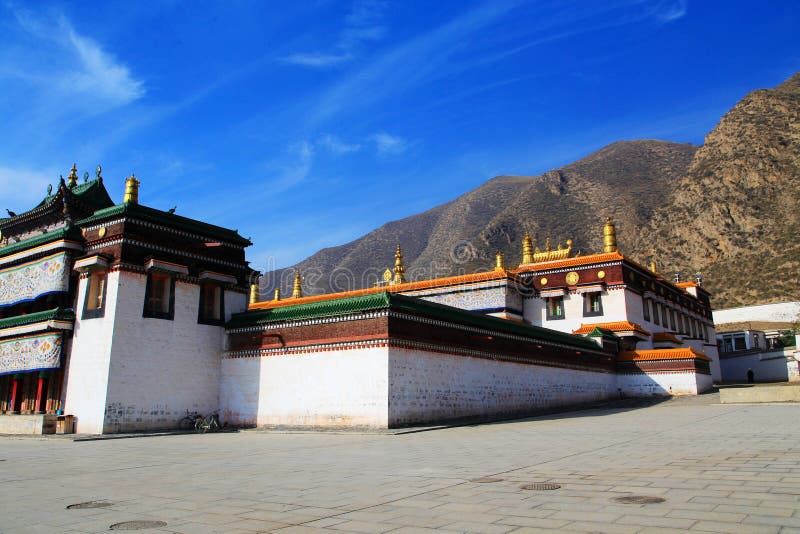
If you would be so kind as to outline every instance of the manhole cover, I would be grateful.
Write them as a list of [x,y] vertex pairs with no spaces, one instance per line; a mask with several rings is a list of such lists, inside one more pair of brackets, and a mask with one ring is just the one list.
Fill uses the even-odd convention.
[[527,490],[536,490],[540,491],[545,490],[556,490],[561,488],[561,484],[551,483],[533,483],[529,484],[520,485],[520,489]]
[[491,483],[500,482],[504,480],[503,478],[491,477],[480,477],[482,478],[471,479],[470,482],[477,483]]
[[135,520],[133,521],[128,521],[114,524],[110,526],[110,530],[141,530],[157,528],[167,526],[167,523],[163,521],[149,520]]
[[89,501],[87,502],[79,503],[66,506],[66,509],[81,509],[100,508],[112,506],[113,503],[106,501]]
[[615,501],[624,504],[655,504],[665,502],[666,498],[650,496],[632,495],[614,498]]

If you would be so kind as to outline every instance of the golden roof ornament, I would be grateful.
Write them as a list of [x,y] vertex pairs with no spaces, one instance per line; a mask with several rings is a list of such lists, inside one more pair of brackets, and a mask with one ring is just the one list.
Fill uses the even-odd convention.
[[573,242],[570,238],[565,241],[565,246],[559,243],[554,250],[549,239],[547,239],[546,246],[544,251],[535,250],[533,257],[533,262],[536,263],[550,261],[561,260],[569,258],[572,251],[572,246]]
[[403,257],[401,247],[398,243],[395,255],[395,265],[393,270],[394,276],[391,284],[401,284],[406,282],[405,275],[405,270],[403,262]]
[[68,177],[68,186],[71,188],[75,187],[77,184],[78,177],[76,163],[73,163],[73,165],[70,171],[70,173]]
[[603,234],[604,232],[604,252],[606,253],[617,252],[617,243],[615,230],[615,226],[612,221],[610,217],[607,217],[604,227]]
[[127,178],[125,184],[125,191],[123,201],[125,203],[129,203],[138,204],[139,181],[132,172],[130,177]]
[[250,289],[249,302],[250,304],[254,304],[258,302],[259,290],[259,285],[256,283],[254,283],[250,285]]
[[302,291],[301,276],[299,271],[297,271],[294,280],[293,292],[292,297],[295,298],[302,298]]
[[523,249],[522,264],[533,263],[534,259],[533,258],[534,251],[533,250],[533,242],[529,232],[526,231],[523,241]]
[[653,274],[657,274],[658,273],[657,269],[657,265],[655,261],[656,260],[651,260],[649,265],[649,269]]
[[276,301],[280,301],[281,299],[281,292],[280,288],[276,288],[275,287],[273,300]]
[[504,260],[504,255],[500,250],[496,255],[496,264],[494,270],[500,272],[505,271]]

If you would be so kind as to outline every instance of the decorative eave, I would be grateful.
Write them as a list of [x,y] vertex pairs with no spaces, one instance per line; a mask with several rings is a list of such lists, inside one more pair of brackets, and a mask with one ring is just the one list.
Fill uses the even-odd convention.
[[69,309],[57,308],[52,310],[40,312],[0,319],[0,338],[6,338],[29,333],[51,330],[69,330],[73,329],[75,315],[73,311]]
[[544,328],[472,312],[392,292],[382,288],[381,292],[314,302],[296,303],[292,305],[254,310],[233,315],[230,321],[225,326],[228,331],[263,325],[296,321],[319,320],[330,317],[347,315],[352,316],[367,315],[383,309],[391,313],[404,313],[416,316],[429,317],[463,325],[467,325],[543,341],[594,353],[600,353],[595,342],[580,337]]
[[660,349],[625,351],[620,353],[617,358],[618,362],[634,361],[632,362],[651,361],[676,360],[700,360],[709,362],[712,361],[704,352],[695,350],[689,347],[684,348]]
[[239,247],[246,247],[252,245],[251,241],[240,236],[236,230],[232,230],[199,221],[132,202],[127,202],[96,211],[92,216],[76,222],[80,226],[85,227],[95,225],[100,222],[121,217],[132,220],[140,219],[147,222],[159,224],[169,228],[174,228],[195,234],[201,239],[207,239],[211,241],[223,241]]
[[49,232],[24,240],[0,248],[0,265],[8,264],[25,258],[35,254],[61,248],[76,250],[83,250],[83,240],[80,230],[76,227],[72,226],[68,226],[61,229]]
[[653,334],[653,343],[668,343],[673,344],[678,346],[683,345],[683,342],[674,334],[670,332],[658,332]]
[[76,260],[73,265],[73,269],[78,272],[87,272],[95,270],[104,270],[108,269],[110,259],[104,255],[94,255]]
[[148,271],[153,271],[171,273],[182,275],[188,275],[189,271],[187,266],[153,258],[152,258],[145,262],[145,269]]
[[615,322],[597,323],[587,324],[583,324],[571,333],[578,335],[584,335],[588,334],[597,328],[612,332],[619,336],[635,336],[643,340],[649,339],[651,333],[637,323],[626,321],[619,321]]
[[200,280],[221,282],[221,283],[234,285],[237,284],[237,278],[233,276],[215,272],[211,271],[202,271],[197,275]]
[[537,273],[545,271],[603,263],[622,261],[626,259],[619,253],[615,251],[610,253],[601,253],[575,257],[566,259],[534,263],[522,264],[512,272],[519,274]]

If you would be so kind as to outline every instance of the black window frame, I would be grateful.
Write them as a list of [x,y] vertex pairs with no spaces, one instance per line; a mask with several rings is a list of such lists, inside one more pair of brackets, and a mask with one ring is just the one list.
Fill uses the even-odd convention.
[[[225,305],[224,307],[225,294],[224,285],[217,283],[205,282],[200,284],[200,290],[198,314],[198,324],[220,326],[224,324],[225,320]],[[211,287],[218,288],[220,292],[219,299],[219,311],[218,309],[219,319],[209,318],[204,314],[205,306],[205,291],[206,287]]]
[[[90,271],[87,276],[86,287],[81,317],[82,320],[89,319],[100,318],[104,317],[104,313],[106,305],[106,294],[108,283],[108,271]],[[104,281],[102,289],[101,302],[103,303],[99,307],[91,309],[89,307],[89,301],[92,278],[101,273],[104,275]]]
[[650,304],[651,300],[646,298],[642,298],[643,304],[643,317],[645,321],[649,322],[651,321],[651,317]]
[[[546,320],[562,320],[566,318],[564,300],[564,296],[552,296],[546,298]],[[558,299],[560,302],[560,315],[555,315],[551,314],[551,303],[552,299]]]
[[[169,320],[174,320],[175,282],[175,277],[169,273],[159,272],[149,272],[147,278],[144,303],[142,316],[145,318],[151,318]],[[151,299],[153,280],[153,276],[160,276],[168,278],[170,291],[169,300],[169,310],[166,312],[159,310],[153,310],[149,303]]]
[[[583,293],[583,317],[598,317],[604,315],[602,299],[602,292],[598,291],[594,291],[590,292]],[[592,296],[596,296],[598,305],[598,311],[592,311],[589,309]]]

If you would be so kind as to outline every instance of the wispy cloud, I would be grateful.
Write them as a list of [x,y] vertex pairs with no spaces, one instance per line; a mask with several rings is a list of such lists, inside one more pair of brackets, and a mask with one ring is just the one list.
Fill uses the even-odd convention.
[[99,43],[88,37],[80,34],[63,14],[38,17],[28,10],[16,9],[13,13],[22,37],[11,54],[3,54],[0,58],[0,77],[28,84],[38,91],[46,91],[55,98],[62,100],[81,98],[86,100],[88,104],[105,108],[121,106],[137,100],[146,94],[144,82],[134,76],[128,66],[119,61]]
[[374,143],[378,154],[383,155],[398,154],[404,152],[408,147],[407,141],[401,137],[389,134],[385,132],[379,132],[370,137]]
[[341,155],[361,151],[362,145],[357,143],[347,143],[343,141],[336,136],[329,134],[323,134],[318,141],[318,145],[323,147],[335,155]]
[[48,177],[45,173],[25,169],[0,166],[0,196],[3,200],[5,205],[0,205],[0,217],[6,217],[6,208],[20,213],[33,207],[35,203],[45,197],[47,184],[57,184],[57,180],[53,180],[52,176]]
[[688,0],[669,0],[660,3],[656,8],[655,15],[658,20],[665,23],[672,22],[682,18],[687,14],[688,8]]
[[340,33],[337,41],[329,50],[306,52],[295,52],[280,58],[283,62],[309,67],[321,68],[335,66],[349,61],[355,57],[367,43],[378,41],[383,38],[386,32],[385,26],[381,24],[386,6],[385,2],[380,0],[355,0],[346,18],[344,28]]
[[273,194],[281,193],[294,187],[307,180],[313,166],[315,153],[314,146],[304,139],[289,146],[285,154],[281,157],[266,164],[264,180],[258,179],[261,188],[265,188],[268,193]]

